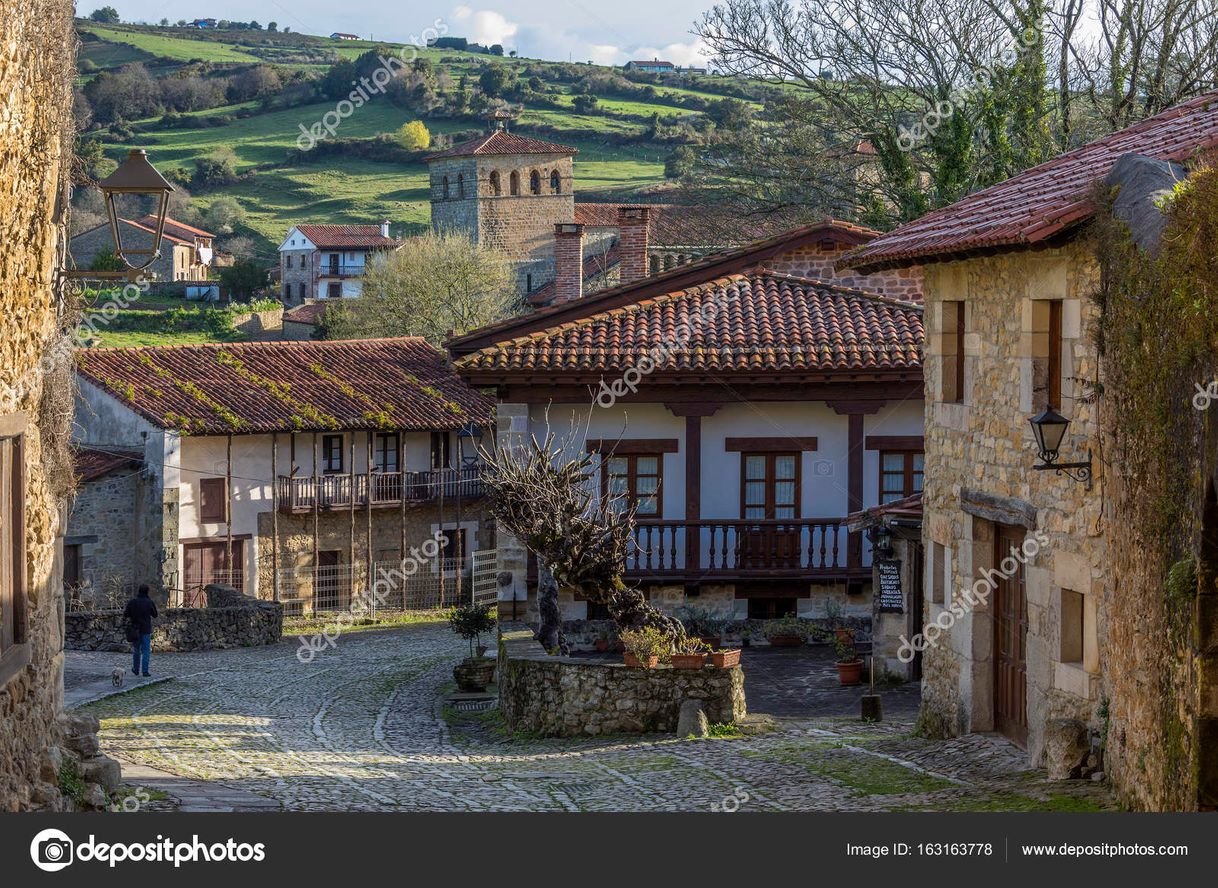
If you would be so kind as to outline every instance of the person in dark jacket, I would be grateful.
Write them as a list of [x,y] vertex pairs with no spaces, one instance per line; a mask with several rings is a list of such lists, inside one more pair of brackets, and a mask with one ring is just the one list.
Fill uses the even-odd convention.
[[152,629],[152,622],[158,615],[155,603],[150,597],[148,585],[141,585],[136,596],[127,603],[124,616],[135,629],[129,635],[134,636],[138,631],[138,640],[133,640],[133,663],[132,672],[136,675],[150,676],[150,648]]

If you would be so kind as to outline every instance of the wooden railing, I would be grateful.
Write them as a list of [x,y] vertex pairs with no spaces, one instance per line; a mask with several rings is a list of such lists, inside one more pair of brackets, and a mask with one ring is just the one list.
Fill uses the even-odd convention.
[[315,506],[321,511],[367,506],[380,507],[433,501],[443,498],[455,500],[459,496],[467,501],[483,495],[482,465],[473,465],[457,469],[411,472],[383,472],[290,477],[280,476],[277,480],[277,494],[280,510],[289,513],[311,512]]
[[627,560],[626,574],[635,579],[672,577],[686,580],[711,578],[770,577],[839,577],[849,573],[869,571],[870,559],[864,558],[856,538],[848,533],[841,518],[751,521],[722,519],[639,521],[634,530],[634,544]]

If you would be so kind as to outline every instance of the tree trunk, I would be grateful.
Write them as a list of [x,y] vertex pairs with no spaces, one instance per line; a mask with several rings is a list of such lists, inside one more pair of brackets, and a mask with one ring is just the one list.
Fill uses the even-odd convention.
[[543,560],[538,556],[538,602],[540,621],[538,640],[547,651],[555,651],[560,649],[562,643],[561,622],[561,615],[558,603],[558,584]]

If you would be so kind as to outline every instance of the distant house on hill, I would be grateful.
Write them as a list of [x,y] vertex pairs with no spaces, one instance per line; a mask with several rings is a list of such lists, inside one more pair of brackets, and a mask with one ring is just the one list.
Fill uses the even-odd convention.
[[335,32],[330,35],[330,39],[343,40],[360,40],[359,35],[341,32]]
[[[149,266],[157,281],[206,281],[217,257],[213,247],[214,234],[167,217],[164,225],[160,257]],[[105,223],[73,236],[69,243],[69,251],[77,267],[89,270],[99,255],[114,248],[110,225]],[[138,220],[119,219],[124,247],[150,248],[155,235],[156,217],[147,216]]]
[[389,236],[389,221],[376,225],[302,224],[291,228],[279,249],[283,301],[289,305],[299,305],[313,299],[356,297],[362,294],[362,279],[370,259],[379,252],[396,249],[402,242]]
[[214,18],[208,18],[204,19],[197,19],[190,22],[185,26],[189,28],[204,29],[215,29],[217,26],[217,20]]
[[623,66],[625,71],[637,71],[645,73],[661,74],[666,73],[673,73],[678,69],[672,62],[655,59],[648,61],[635,60],[629,61]]

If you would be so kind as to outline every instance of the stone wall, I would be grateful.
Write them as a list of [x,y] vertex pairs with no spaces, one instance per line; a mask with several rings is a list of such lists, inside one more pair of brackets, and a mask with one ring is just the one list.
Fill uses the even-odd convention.
[[150,485],[145,481],[141,468],[116,470],[98,479],[81,484],[71,504],[67,526],[66,545],[80,545],[82,584],[93,594],[103,594],[111,589],[146,583],[159,586],[159,559],[154,558],[155,541],[143,539],[143,521],[153,504],[146,499]]
[[[1033,390],[1044,382],[1034,354],[1049,340],[1036,326],[1036,300],[1062,300],[1062,411],[1072,422],[1062,449],[1062,460],[1084,459],[1096,436],[1095,406],[1084,398],[1083,382],[1095,377],[1095,349],[1088,335],[1096,308],[1088,299],[1096,278],[1095,260],[1084,241],[1063,248],[1009,254],[926,266],[926,389],[924,531],[926,583],[924,624],[947,625],[923,657],[923,719],[945,734],[995,729],[993,598],[967,607],[961,590],[972,590],[984,570],[995,568],[995,533],[1000,524],[1021,526],[1039,550],[1025,564],[1028,751],[1030,765],[1044,764],[1044,727],[1051,718],[1077,718],[1098,729],[1100,651],[1097,640],[1097,608],[1104,591],[1106,563],[1101,517],[1104,465],[1095,460],[1096,482],[1090,490],[1076,480],[1031,468],[1037,460],[1028,421],[1038,407]],[[945,298],[966,302],[966,335],[963,343],[965,394],[961,404],[943,401]],[[1071,595],[1081,596],[1081,626],[1070,627],[1085,638],[1077,658],[1064,656],[1063,605]],[[963,610],[958,618],[952,614],[953,602]]]
[[0,0],[5,37],[0,47],[0,180],[5,183],[0,200],[0,333],[0,421],[14,430],[25,424],[20,450],[25,476],[24,540],[26,577],[24,622],[17,640],[0,654],[0,811],[60,806],[63,800],[55,784],[63,693],[62,615],[61,496],[72,485],[67,422],[71,405],[61,403],[70,378],[70,354],[61,345],[54,272],[67,221],[62,200],[72,147],[70,108],[76,42],[72,28],[73,5],[62,0]]
[[[258,646],[277,643],[282,635],[283,609],[281,604],[246,598],[241,606],[163,609],[154,623],[152,650],[158,652],[178,652]],[[132,645],[125,639],[125,623],[122,610],[72,612],[65,615],[65,648],[71,650],[129,652]]]
[[271,341],[284,339],[283,307],[274,309],[265,311],[249,312],[234,314],[232,322],[234,328],[249,335],[250,339],[256,341]]
[[841,286],[859,289],[908,301],[922,301],[924,288],[922,268],[918,266],[882,271],[867,275],[859,274],[848,268],[839,268],[836,263],[855,247],[836,245],[828,249],[815,244],[795,249],[766,261],[766,266],[776,271],[801,277],[835,283]]
[[700,699],[710,723],[738,722],[746,716],[743,670],[739,666],[726,669],[677,670],[666,666],[655,669],[630,668],[621,664],[546,655],[528,627],[511,623],[501,625],[498,670],[499,703],[509,730],[544,736],[582,736],[621,733],[675,732],[682,701]]
[[[318,265],[320,253],[310,250],[287,250],[280,253],[280,296],[287,305],[294,306],[302,304],[308,299],[317,298]],[[291,267],[287,265],[290,257]]]

